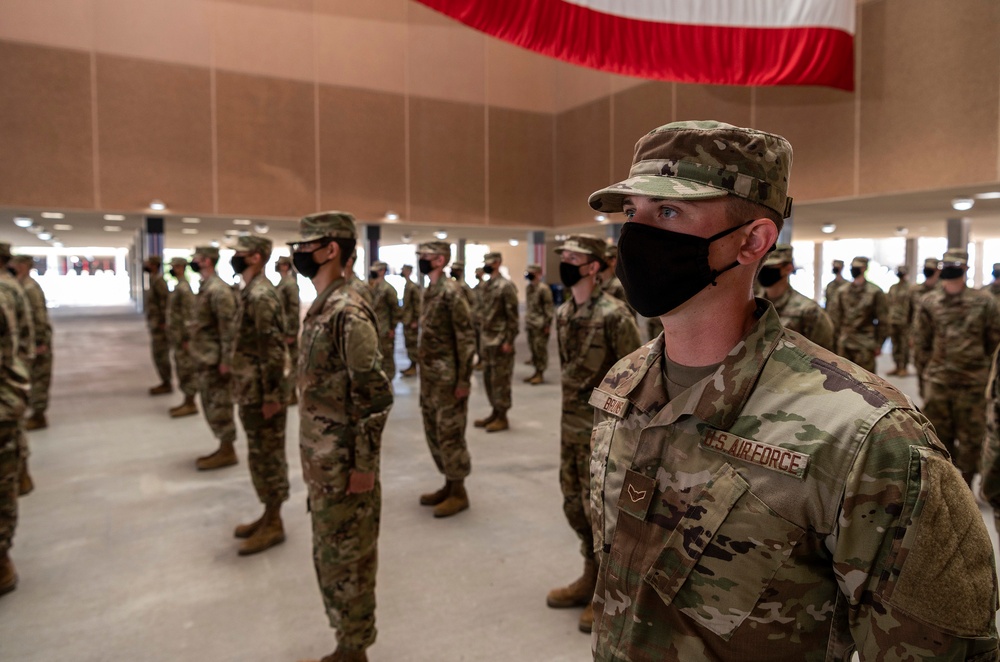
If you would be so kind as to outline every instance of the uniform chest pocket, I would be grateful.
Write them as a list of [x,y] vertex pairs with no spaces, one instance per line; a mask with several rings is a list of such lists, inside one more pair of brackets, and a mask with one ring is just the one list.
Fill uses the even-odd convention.
[[780,517],[750,491],[749,485],[728,463],[714,475],[691,504],[684,517],[669,537],[644,579],[666,605],[672,606],[727,641],[753,611],[777,572],[804,535],[804,530]]

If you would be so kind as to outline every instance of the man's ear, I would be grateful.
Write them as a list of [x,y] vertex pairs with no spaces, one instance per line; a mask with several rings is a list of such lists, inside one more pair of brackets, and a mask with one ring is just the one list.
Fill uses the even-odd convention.
[[748,226],[749,231],[740,249],[737,259],[742,264],[749,264],[754,263],[762,259],[776,242],[778,237],[778,231],[773,221],[765,218],[757,219]]

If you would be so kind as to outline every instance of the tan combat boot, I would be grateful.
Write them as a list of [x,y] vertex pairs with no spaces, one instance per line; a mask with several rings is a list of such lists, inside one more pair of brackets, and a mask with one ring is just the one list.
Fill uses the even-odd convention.
[[547,605],[551,608],[566,608],[586,606],[592,602],[597,580],[597,567],[594,558],[586,558],[582,576],[567,586],[551,590],[546,598]]
[[245,556],[255,554],[266,550],[285,541],[285,535],[280,514],[280,505],[268,505],[259,525],[240,547],[238,551],[238,555]]
[[544,383],[542,371],[537,371],[528,381],[529,384],[534,385],[538,385]]
[[237,525],[234,530],[234,537],[244,539],[250,538],[260,526],[264,520],[264,514],[262,514],[260,518],[251,522]]
[[303,660],[299,662],[369,662],[365,650],[357,651],[342,648],[338,646],[335,652],[322,658],[321,660]]
[[411,364],[409,368],[401,372],[401,375],[405,377],[411,377],[416,376],[417,372],[417,368],[416,368],[415,364]]
[[482,419],[478,419],[474,421],[474,426],[480,428],[484,428],[496,420],[499,414],[495,408],[488,417]]
[[25,462],[19,476],[19,485],[18,496],[25,496],[34,490],[34,486],[33,480],[28,469],[27,461]]
[[580,631],[588,634],[592,633],[594,617],[593,608],[593,600],[585,607],[578,624]]
[[171,384],[167,382],[164,382],[156,386],[149,389],[149,394],[152,396],[172,393],[173,390]]
[[448,481],[449,493],[447,497],[442,502],[435,506],[433,513],[435,518],[440,518],[449,517],[454,515],[469,508],[469,500],[465,489],[463,480]]
[[170,417],[175,418],[198,414],[198,409],[193,396],[185,396],[184,402],[176,407],[170,408],[169,413]]
[[525,383],[530,383],[538,373],[537,374],[537,369],[533,374],[529,376],[524,378],[522,381]]
[[36,412],[25,421],[25,429],[29,431],[39,429],[44,429],[48,427],[46,418],[44,412]]
[[8,552],[4,552],[0,554],[0,595],[8,593],[14,590],[17,586],[18,578],[13,562],[10,560]]
[[212,470],[234,465],[238,463],[238,459],[234,447],[233,442],[222,442],[219,449],[212,454],[198,458],[196,462],[197,469],[201,471]]
[[488,432],[494,432],[508,430],[509,426],[506,413],[498,413],[496,418],[485,426],[485,430]]
[[436,506],[446,500],[449,496],[451,487],[450,482],[446,482],[445,486],[435,492],[422,494],[419,500],[420,505],[425,506]]

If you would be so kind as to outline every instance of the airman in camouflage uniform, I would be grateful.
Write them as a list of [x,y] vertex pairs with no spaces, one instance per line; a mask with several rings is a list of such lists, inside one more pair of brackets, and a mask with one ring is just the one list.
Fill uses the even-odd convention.
[[382,365],[386,374],[392,381],[396,372],[394,356],[395,330],[401,316],[397,291],[393,286],[385,281],[388,265],[384,262],[379,261],[372,264],[369,276],[369,286],[371,290],[373,302],[372,306],[377,316],[379,325],[380,349],[383,358]]
[[287,343],[288,333],[283,304],[275,286],[265,277],[264,270],[272,251],[272,240],[260,236],[246,235],[239,237],[232,263],[234,272],[240,275],[241,287],[238,302],[234,351],[231,367],[233,392],[248,443],[249,470],[256,493],[265,510],[260,518],[250,523],[237,526],[234,535],[246,539],[239,549],[239,555],[249,555],[263,551],[286,540],[279,509],[289,496],[288,470],[285,452],[285,434],[288,402],[291,395],[291,361]]
[[352,252],[344,269],[345,277],[348,286],[355,290],[370,306],[374,307],[374,300],[372,290],[367,283],[358,277],[354,272],[354,268],[357,258],[357,252],[355,248]]
[[416,375],[417,352],[418,348],[419,322],[421,315],[421,288],[411,281],[412,265],[404,265],[400,273],[404,279],[404,290],[401,311],[401,320],[403,328],[405,346],[410,364],[408,368],[400,373],[406,377],[411,377]]
[[[292,246],[301,273],[312,279],[318,294],[303,322],[298,372],[301,457],[313,527],[313,551],[317,576],[330,624],[337,631],[338,649],[321,662],[366,662],[366,650],[375,641],[375,587],[381,495],[379,472],[381,436],[393,399],[389,379],[381,367],[376,313],[356,290],[345,286],[344,267],[357,239],[353,215],[342,212],[322,212],[300,220],[300,241]],[[300,256],[311,256],[310,272],[303,268]]]
[[450,257],[450,247],[447,242],[435,241],[421,244],[418,250],[422,272],[428,276],[430,283],[424,293],[420,321],[421,332],[418,352],[420,371],[420,403],[426,439],[434,462],[447,481],[443,487],[435,492],[421,495],[419,504],[434,507],[434,517],[449,517],[468,508],[470,502],[463,482],[471,470],[471,462],[465,436],[473,357],[475,349],[475,332],[468,300],[458,282],[444,276],[443,271]]
[[908,271],[906,265],[900,265],[897,269],[898,282],[890,287],[888,293],[889,319],[889,336],[892,346],[895,369],[888,375],[899,376],[905,376],[909,374],[907,368],[910,358],[910,327],[912,296],[912,285],[907,281]]
[[12,546],[18,517],[19,476],[22,470],[22,449],[18,438],[24,435],[20,427],[20,421],[27,407],[30,387],[30,370],[22,357],[17,305],[11,290],[0,286],[0,444],[0,596],[16,589],[18,577],[9,553]]
[[170,273],[178,280],[168,299],[167,319],[168,323],[168,336],[173,354],[175,371],[177,375],[179,387],[184,396],[184,401],[179,405],[170,409],[169,414],[174,418],[198,414],[198,409],[195,400],[198,390],[198,368],[190,352],[191,327],[194,317],[197,300],[189,285],[186,275],[188,260],[177,257],[170,261]]
[[471,287],[475,300],[475,304],[473,308],[473,313],[476,324],[476,362],[474,366],[476,370],[483,370],[485,365],[483,361],[482,336],[482,321],[484,314],[482,309],[483,299],[483,294],[485,287],[485,270],[481,267],[474,269],[474,274],[477,284]]
[[[477,296],[472,287],[469,286],[464,277],[464,269],[465,265],[464,261],[454,261],[450,267],[450,273],[451,277],[460,287],[468,303],[473,322],[474,330],[476,325]],[[477,343],[478,345],[478,333],[476,333]]]
[[34,359],[30,365],[31,377],[30,415],[25,424],[26,431],[48,428],[45,413],[48,407],[53,363],[52,346],[52,329],[44,293],[40,285],[30,274],[35,260],[29,256],[14,256],[10,263],[16,273],[16,278],[21,285],[30,309],[35,346]]
[[1000,304],[1000,263],[994,263],[992,270],[993,281],[988,284],[983,286],[981,289],[990,293]]
[[655,130],[638,141],[630,178],[591,195],[591,206],[605,213],[624,210],[628,218],[619,243],[624,286],[641,314],[660,312],[666,331],[612,368],[590,399],[597,410],[593,435],[592,486],[595,545],[601,563],[594,603],[594,660],[848,660],[856,649],[862,660],[997,659],[996,577],[990,541],[974,500],[927,421],[904,395],[880,378],[786,330],[768,301],[750,299],[755,270],[775,241],[791,205],[786,193],[792,148],[779,136],[712,122],[678,122]]
[[236,464],[237,460],[234,445],[236,433],[233,411],[233,400],[230,370],[236,331],[237,298],[233,288],[220,279],[215,268],[219,258],[218,248],[211,246],[196,247],[190,267],[202,277],[190,333],[190,351],[198,369],[198,380],[202,409],[209,426],[221,445],[214,453],[198,458],[196,465],[199,470],[212,470]]
[[602,283],[602,291],[607,294],[623,302],[630,313],[634,316],[635,312],[634,308],[628,303],[624,288],[615,273],[618,259],[618,247],[612,244],[606,246],[605,253],[605,261],[607,266],[601,273],[599,277]]
[[881,353],[881,348],[888,334],[889,326],[888,300],[884,292],[876,285],[865,278],[868,261],[868,257],[857,257],[852,261],[851,272],[853,280],[834,292],[832,303],[827,308],[834,327],[837,354],[874,373],[876,359]]
[[170,347],[167,328],[167,313],[169,289],[162,275],[162,258],[158,256],[150,256],[144,263],[143,269],[149,276],[149,287],[145,293],[144,308],[151,339],[151,347],[154,364],[161,380],[160,384],[149,389],[150,396],[172,393],[170,354]]
[[[276,269],[280,276],[280,280],[276,288],[282,304],[286,327],[286,342],[293,362],[298,358],[298,339],[300,327],[300,299],[298,282],[291,258],[283,255],[276,260]],[[297,404],[297,394],[293,386],[289,402],[289,406]]]
[[554,312],[553,296],[550,288],[542,279],[542,270],[540,265],[532,264],[527,267],[525,276],[528,281],[526,288],[526,316],[525,325],[531,357],[525,364],[534,366],[534,373],[522,381],[535,385],[543,383],[543,376],[548,364],[548,344]]
[[1000,342],[1000,313],[995,299],[987,293],[968,288],[965,281],[969,255],[960,249],[949,249],[942,260],[941,285],[923,298],[915,323],[914,342],[922,354],[929,357],[924,373],[925,394],[923,412],[933,424],[936,432],[969,485],[978,468],[982,442],[985,432],[986,391],[991,358]]
[[499,270],[503,259],[499,252],[491,252],[484,257],[484,271],[491,277],[482,287],[480,314],[482,361],[484,365],[484,382],[488,398],[492,408],[491,414],[474,422],[475,427],[485,428],[488,433],[510,429],[506,414],[511,406],[511,392],[514,358],[514,341],[519,329],[518,319],[519,315],[516,288],[513,283],[502,275]]
[[[22,286],[8,270],[8,265],[12,258],[10,243],[2,242],[0,246],[0,290],[6,291],[10,296],[13,306],[16,331],[18,357],[21,363],[29,372],[35,359],[36,343],[34,333],[32,312],[28,298]],[[25,496],[35,488],[28,466],[30,456],[25,421],[18,419],[18,449],[20,466],[19,473],[19,496]]]
[[982,498],[987,501],[994,511],[995,522],[1000,525],[1000,347],[993,353],[986,393],[986,401],[985,434],[980,461],[981,484],[980,489]]
[[604,267],[605,242],[592,234],[570,235],[556,251],[561,257],[561,278],[567,289],[567,300],[558,307],[556,319],[561,369],[562,403],[560,442],[560,485],[563,498],[563,511],[570,526],[581,540],[581,552],[584,558],[584,570],[582,576],[567,586],[551,590],[546,597],[548,606],[554,608],[585,607],[578,624],[581,631],[590,633],[593,621],[593,597],[597,574],[591,518],[590,469],[590,441],[594,412],[589,403],[591,393],[611,367],[641,344],[635,320],[622,301],[603,292],[599,276]]
[[[911,300],[909,326],[911,330],[919,317],[919,313],[924,297],[932,291],[940,287],[940,261],[936,258],[927,258],[924,262],[923,272],[925,279],[922,283],[913,286],[911,290]],[[926,398],[926,390],[924,380],[924,371],[930,356],[917,346],[913,335],[911,332],[910,341],[918,382],[919,391],[921,398]]]
[[801,334],[824,349],[832,350],[834,344],[833,325],[828,315],[815,301],[801,294],[791,287],[789,278],[794,269],[792,247],[787,244],[778,244],[775,250],[768,254],[757,277],[757,283],[762,287],[762,297],[771,302],[783,326],[787,329]]
[[841,260],[832,260],[832,272],[835,276],[834,280],[827,284],[824,291],[824,297],[825,307],[828,311],[832,303],[834,293],[842,286],[848,282],[841,274],[845,263]]

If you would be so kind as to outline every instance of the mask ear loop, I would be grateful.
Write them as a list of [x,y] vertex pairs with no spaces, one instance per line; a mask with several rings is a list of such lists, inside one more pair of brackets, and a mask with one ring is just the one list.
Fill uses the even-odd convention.
[[[708,238],[709,244],[744,227],[759,219],[750,219],[738,225],[722,231]],[[734,260],[731,264],[720,270],[712,270],[711,275],[712,280],[710,283],[711,286],[718,286],[717,280],[719,276],[732,269],[739,266],[739,260]],[[773,245],[768,252],[775,249]]]

